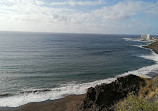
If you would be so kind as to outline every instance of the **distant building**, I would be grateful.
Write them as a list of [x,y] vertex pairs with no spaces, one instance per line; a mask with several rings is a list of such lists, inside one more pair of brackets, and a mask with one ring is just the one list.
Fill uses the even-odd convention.
[[142,36],[141,34],[141,39],[145,41],[151,40],[150,39],[150,34],[143,34]]

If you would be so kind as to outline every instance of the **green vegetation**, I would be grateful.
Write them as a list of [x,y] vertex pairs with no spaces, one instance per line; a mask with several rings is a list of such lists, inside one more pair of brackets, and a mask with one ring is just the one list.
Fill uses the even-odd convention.
[[150,80],[143,78],[146,80],[146,84],[145,87],[142,87],[139,92],[138,95],[135,95],[134,92],[130,93],[129,94],[125,99],[118,102],[115,106],[115,111],[158,111],[158,77],[156,77]]
[[139,97],[144,98],[154,98],[157,94],[158,96],[158,76],[156,77],[155,77],[152,79],[151,80],[145,79],[146,81],[146,86],[141,88],[141,90],[139,92]]
[[158,111],[158,101],[153,101],[152,99],[140,98],[132,93],[130,93],[127,98],[126,98],[122,101],[121,101],[115,105],[115,111]]

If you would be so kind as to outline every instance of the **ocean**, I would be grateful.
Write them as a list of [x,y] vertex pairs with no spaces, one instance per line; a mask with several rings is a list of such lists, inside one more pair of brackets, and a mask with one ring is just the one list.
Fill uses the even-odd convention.
[[139,38],[141,35],[128,35],[106,34],[82,34],[60,33],[42,33],[20,32],[0,32],[0,107],[17,107],[26,104],[30,102],[37,102],[49,100],[53,100],[61,98],[67,95],[76,94],[82,94],[86,92],[87,88],[103,83],[108,83],[116,79],[117,76],[121,76],[130,74],[141,75],[147,76],[145,74],[156,72],[158,71],[158,56],[153,51],[141,47],[150,43],[149,42],[145,42],[133,40],[133,38]]

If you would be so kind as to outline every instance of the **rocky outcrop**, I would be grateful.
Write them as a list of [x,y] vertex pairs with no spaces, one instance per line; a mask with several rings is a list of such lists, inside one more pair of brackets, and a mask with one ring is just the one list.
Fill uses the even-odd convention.
[[158,41],[154,42],[150,44],[147,46],[143,46],[143,47],[152,49],[154,52],[158,54]]
[[89,88],[88,90],[85,98],[82,105],[81,106],[80,111],[103,111],[101,110],[108,111],[112,111],[113,109],[113,107],[112,106],[118,101],[126,97],[128,93],[133,91],[137,94],[140,88],[140,87],[145,85],[145,80],[137,76],[133,75],[128,75],[128,76],[116,78],[118,79],[109,84],[105,84],[98,85],[94,87]]

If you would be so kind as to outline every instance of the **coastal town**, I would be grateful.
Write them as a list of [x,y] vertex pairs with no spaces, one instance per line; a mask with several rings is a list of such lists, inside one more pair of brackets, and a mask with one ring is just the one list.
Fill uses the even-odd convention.
[[157,41],[158,39],[158,37],[153,36],[149,34],[142,34],[140,40],[143,41]]

